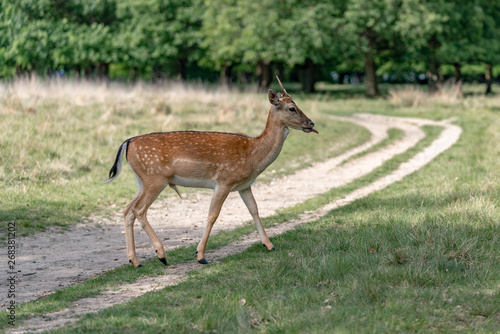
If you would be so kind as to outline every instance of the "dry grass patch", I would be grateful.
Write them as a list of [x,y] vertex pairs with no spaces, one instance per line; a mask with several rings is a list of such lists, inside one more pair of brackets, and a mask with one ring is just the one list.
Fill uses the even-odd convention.
[[430,93],[415,85],[407,85],[400,88],[388,90],[388,99],[393,105],[401,107],[413,107],[424,106],[433,104],[448,105],[456,105],[463,102],[463,97],[462,86],[448,83],[443,85],[437,93]]

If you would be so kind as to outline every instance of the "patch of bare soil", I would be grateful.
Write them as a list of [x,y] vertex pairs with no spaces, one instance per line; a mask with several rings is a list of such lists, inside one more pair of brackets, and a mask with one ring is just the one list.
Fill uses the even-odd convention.
[[[331,211],[381,189],[417,170],[454,144],[461,134],[461,128],[448,121],[437,122],[423,119],[394,117],[366,114],[358,114],[351,117],[336,118],[364,126],[372,132],[372,138],[367,142],[343,154],[267,184],[256,184],[252,187],[262,217],[274,214],[277,210],[295,205],[333,188],[344,185],[368,173],[395,155],[403,153],[424,138],[425,134],[420,127],[427,125],[442,126],[444,131],[433,143],[389,175],[383,177],[369,185],[358,189],[339,200],[328,204],[316,211],[303,213],[299,219],[266,229],[270,237],[292,229],[298,225],[316,220]],[[124,231],[121,214],[117,213],[113,219],[80,224],[63,233],[46,232],[18,240],[19,244],[17,268],[21,268],[16,285],[19,293],[16,297],[18,303],[39,298],[65,286],[75,284],[95,275],[122,265],[127,261],[125,248]],[[57,327],[71,321],[76,321],[77,316],[128,301],[149,291],[176,284],[186,277],[188,271],[201,268],[194,256],[192,263],[175,264],[166,268],[163,276],[142,279],[131,284],[125,284],[96,297],[79,300],[69,309],[28,320],[23,326],[12,330],[11,333],[37,332]],[[211,194],[207,192],[198,192],[185,195],[183,200],[171,197],[157,203],[149,210],[148,216],[152,226],[164,244],[167,251],[179,246],[199,241],[202,235]],[[212,233],[237,227],[250,220],[250,215],[238,195],[234,193],[228,197]],[[209,252],[207,258],[214,263],[228,255],[240,252],[259,240],[256,232],[235,242]],[[154,250],[147,236],[137,224],[135,229],[137,253],[140,260],[156,256]],[[385,139],[389,128],[401,129],[404,134],[402,138],[383,148],[341,164],[350,158],[370,148]],[[0,285],[5,286],[7,269],[0,271]]]

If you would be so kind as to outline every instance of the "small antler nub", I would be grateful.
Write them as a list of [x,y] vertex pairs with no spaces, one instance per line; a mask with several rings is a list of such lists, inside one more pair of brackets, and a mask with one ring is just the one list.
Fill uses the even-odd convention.
[[290,96],[286,91],[283,86],[278,76],[276,76],[277,79],[281,88],[283,95],[284,96],[290,97],[288,96]]

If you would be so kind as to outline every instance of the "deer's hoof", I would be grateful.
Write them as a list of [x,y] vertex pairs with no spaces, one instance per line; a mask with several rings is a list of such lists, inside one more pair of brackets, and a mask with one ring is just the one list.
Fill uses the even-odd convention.
[[201,264],[209,264],[209,263],[206,259],[202,259],[197,261]]
[[[268,248],[268,251],[276,251],[276,249],[273,245],[272,249],[269,250]],[[266,247],[267,250],[267,247],[264,243],[263,246]]]
[[164,265],[168,265],[166,259],[167,258],[159,258],[159,259]]
[[129,264],[130,263],[135,267],[143,267],[142,264],[138,263],[136,266],[132,260],[129,260]]

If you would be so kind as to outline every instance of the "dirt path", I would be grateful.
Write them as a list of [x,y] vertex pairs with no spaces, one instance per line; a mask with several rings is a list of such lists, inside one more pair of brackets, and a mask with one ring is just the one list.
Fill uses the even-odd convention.
[[[392,117],[367,114],[358,114],[352,117],[337,118],[364,126],[373,133],[370,141],[339,156],[268,184],[257,184],[253,187],[262,217],[272,215],[278,209],[292,206],[331,189],[348,183],[368,173],[395,155],[404,152],[426,136],[420,127],[425,125],[443,126],[442,134],[428,147],[390,174],[349,194],[341,200],[330,203],[316,211],[304,213],[300,219],[267,229],[270,236],[282,233],[304,223],[316,220],[330,211],[385,187],[422,167],[442,152],[452,146],[460,136],[461,129],[447,121],[437,122],[423,119]],[[17,288],[20,292],[18,302],[35,299],[61,287],[77,283],[96,274],[119,266],[126,262],[125,246],[121,218],[118,213],[114,220],[81,224],[63,234],[43,233],[20,240],[18,257],[22,271],[18,276]],[[75,320],[75,316],[90,312],[128,301],[149,291],[180,282],[189,270],[200,268],[193,257],[193,262],[171,266],[165,269],[165,276],[146,278],[132,284],[123,285],[94,298],[78,300],[70,309],[31,319],[11,333],[45,330]],[[198,241],[203,231],[206,212],[210,197],[209,192],[192,193],[181,201],[171,196],[152,208],[149,215],[151,223],[168,250],[184,244]],[[235,228],[251,218],[238,195],[232,194],[226,202],[219,219],[214,228],[214,232]],[[206,256],[214,262],[228,255],[242,251],[259,240],[255,232],[229,245],[214,250]],[[389,127],[402,130],[404,134],[402,138],[387,146],[340,165],[349,158],[368,149],[386,138]],[[135,227],[137,250],[140,260],[155,256],[154,251],[146,234]],[[5,270],[0,273],[0,282],[5,282]]]

